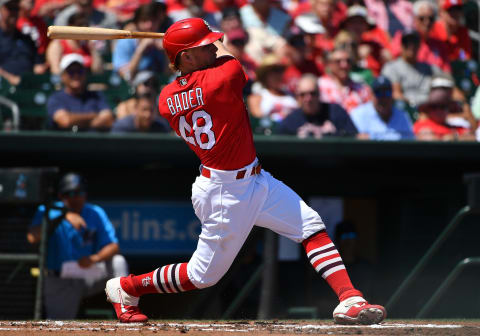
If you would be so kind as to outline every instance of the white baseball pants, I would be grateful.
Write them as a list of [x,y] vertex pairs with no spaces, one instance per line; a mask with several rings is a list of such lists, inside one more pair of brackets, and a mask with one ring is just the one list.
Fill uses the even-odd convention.
[[[294,241],[299,243],[313,234],[326,228],[318,213],[308,206],[293,190],[263,170],[257,175],[250,175],[254,166],[258,163],[257,159],[249,165],[236,171],[222,171],[209,168],[211,177],[198,176],[192,187],[192,201],[195,212],[202,224],[202,228],[197,247],[188,263],[187,270],[189,278],[197,288],[205,288],[213,285],[219,281],[223,276],[227,272],[248,236],[254,225],[267,228]],[[246,169],[244,178],[236,180],[237,172]]]

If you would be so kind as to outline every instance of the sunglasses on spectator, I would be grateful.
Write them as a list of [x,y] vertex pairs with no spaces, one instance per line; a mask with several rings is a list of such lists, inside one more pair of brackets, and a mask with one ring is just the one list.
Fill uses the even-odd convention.
[[427,21],[432,22],[435,20],[435,16],[431,16],[425,15],[427,16],[417,16],[418,19],[423,22]]
[[297,92],[297,96],[302,97],[302,98],[308,95],[311,96],[318,96],[318,91],[305,91],[303,92]]
[[392,91],[390,90],[378,90],[380,91],[375,91],[374,93],[377,98],[391,98],[392,96]]
[[231,40],[231,44],[235,46],[240,47],[245,46],[247,42],[245,41],[247,40],[241,39],[233,39],[235,40]]
[[81,190],[73,190],[65,192],[64,192],[60,195],[63,197],[70,198],[74,197],[78,197],[85,196],[85,191]]
[[71,68],[67,68],[66,71],[68,75],[73,76],[76,74],[81,75],[83,75],[86,71],[87,70],[83,67],[77,67],[73,68],[73,67]]
[[341,64],[343,62],[350,64],[351,63],[351,59],[347,58],[338,58],[336,59],[331,59],[331,62],[338,63],[336,64]]
[[430,110],[450,110],[450,105],[448,104],[432,104],[429,106]]

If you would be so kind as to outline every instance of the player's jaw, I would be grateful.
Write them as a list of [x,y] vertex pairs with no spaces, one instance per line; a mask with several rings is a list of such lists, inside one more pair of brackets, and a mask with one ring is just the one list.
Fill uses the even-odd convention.
[[198,47],[191,49],[191,53],[196,63],[196,69],[198,70],[207,68],[211,66],[215,63],[216,57],[216,53],[218,49],[213,43],[207,45]]

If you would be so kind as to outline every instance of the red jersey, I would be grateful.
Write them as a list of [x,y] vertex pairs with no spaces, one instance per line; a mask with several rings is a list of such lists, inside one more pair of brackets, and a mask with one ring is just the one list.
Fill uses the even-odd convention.
[[245,107],[242,90],[248,80],[239,61],[229,55],[217,59],[214,65],[210,68],[199,70],[177,78],[163,89],[159,98],[159,110],[161,115],[168,120],[173,130],[182,137],[199,158],[203,165],[214,169],[225,170],[235,170],[243,167],[253,162],[256,156],[248,113]]
[[39,54],[44,54],[49,41],[47,37],[47,27],[44,21],[40,17],[34,16],[28,17],[19,17],[17,20],[17,29],[26,35],[29,35],[35,43],[37,50]]
[[444,22],[439,20],[434,23],[434,24],[430,33],[430,37],[447,43],[448,47],[448,56],[450,61],[462,60],[466,60],[471,58],[472,54],[472,42],[469,35],[467,28],[463,26],[458,28],[456,34],[448,36],[448,33]]
[[417,135],[423,131],[429,131],[433,133],[437,137],[442,137],[446,135],[454,134],[456,133],[460,135],[467,133],[469,130],[465,128],[447,125],[445,124],[439,124],[435,122],[430,119],[422,119],[415,122],[413,126],[413,132]]

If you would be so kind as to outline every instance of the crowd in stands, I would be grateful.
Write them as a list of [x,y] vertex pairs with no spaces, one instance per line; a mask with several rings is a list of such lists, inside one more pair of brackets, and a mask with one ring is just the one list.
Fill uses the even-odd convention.
[[[224,44],[242,64],[249,79],[244,93],[254,132],[258,134],[281,134],[319,139],[326,136],[337,136],[383,140],[413,139],[424,140],[480,140],[480,102],[478,58],[478,47],[470,37],[469,30],[478,31],[478,23],[470,19],[469,14],[478,10],[476,1],[465,0],[136,0],[0,0],[0,96],[35,76],[47,77],[55,91],[49,92],[44,104],[46,119],[37,125],[39,129],[71,131],[130,132],[169,132],[169,126],[158,116],[157,98],[162,86],[175,78],[163,51],[161,39],[130,39],[110,41],[47,40],[47,25],[90,26],[162,33],[175,21],[190,17],[202,17],[212,28],[225,32]],[[112,78],[128,85],[129,89],[120,100],[113,101],[106,98],[112,87]],[[100,78],[102,74],[107,74],[98,86],[91,82],[93,78]]]

